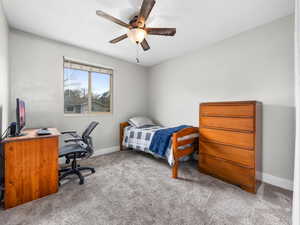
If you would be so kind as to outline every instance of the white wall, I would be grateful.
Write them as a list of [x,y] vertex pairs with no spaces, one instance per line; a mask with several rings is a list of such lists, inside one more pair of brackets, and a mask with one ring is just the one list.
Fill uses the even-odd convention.
[[281,178],[292,180],[293,174],[295,123],[294,89],[293,36],[293,17],[289,16],[223,41],[188,55],[176,58],[153,67],[149,71],[149,112],[157,121],[164,125],[185,124],[198,125],[199,115],[198,117],[199,103],[210,101],[255,100],[262,101],[264,105],[263,110],[263,172]]
[[8,104],[9,100],[9,84],[8,63],[8,33],[9,31],[7,22],[4,13],[2,5],[2,1],[0,1],[0,135],[7,128],[8,124],[8,114],[9,108]]
[[[12,30],[9,35],[10,41],[10,58],[11,80],[11,120],[15,120],[15,101],[16,97],[24,99],[27,105],[27,127],[56,127],[63,131],[68,129],[81,131],[87,126],[90,121],[95,120],[100,122],[100,126],[96,129],[94,137],[95,149],[107,148],[118,145],[119,137],[119,122],[127,120],[130,116],[147,113],[147,95],[145,91],[147,81],[145,68],[103,55],[93,52],[68,45],[42,38],[16,30]],[[64,116],[63,101],[63,56],[93,64],[106,66],[114,69],[113,82],[113,113],[94,116]]]

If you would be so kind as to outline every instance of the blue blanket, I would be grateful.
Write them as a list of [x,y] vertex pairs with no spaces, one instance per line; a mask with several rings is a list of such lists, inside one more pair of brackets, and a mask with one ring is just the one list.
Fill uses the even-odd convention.
[[184,125],[182,125],[180,126],[172,128],[157,130],[153,136],[149,149],[153,152],[157,154],[162,157],[164,156],[167,149],[170,143],[171,137],[173,133],[177,132],[182,129],[189,127],[190,126]]

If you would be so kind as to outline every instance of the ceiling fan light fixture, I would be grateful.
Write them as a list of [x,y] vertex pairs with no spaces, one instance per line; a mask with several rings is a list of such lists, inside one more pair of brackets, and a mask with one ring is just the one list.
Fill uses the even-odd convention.
[[134,42],[135,43],[139,44],[140,43],[144,40],[147,34],[147,33],[144,29],[138,28],[133,28],[135,29],[130,29],[128,33],[127,34],[130,40]]

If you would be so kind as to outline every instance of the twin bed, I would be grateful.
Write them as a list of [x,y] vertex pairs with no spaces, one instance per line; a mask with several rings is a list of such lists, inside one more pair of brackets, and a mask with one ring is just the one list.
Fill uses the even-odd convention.
[[[157,157],[166,159],[169,164],[172,168],[172,178],[177,178],[178,174],[179,161],[187,159],[194,152],[198,149],[198,132],[199,132],[197,127],[190,127],[182,126],[175,128],[167,128],[155,125],[151,125],[142,127],[136,127],[131,125],[127,122],[121,122],[120,125],[120,150],[128,149],[132,149],[145,152],[153,155]],[[171,135],[171,139],[167,139],[166,135]],[[170,140],[168,141],[164,143],[164,140]],[[158,151],[154,151],[155,148]]]

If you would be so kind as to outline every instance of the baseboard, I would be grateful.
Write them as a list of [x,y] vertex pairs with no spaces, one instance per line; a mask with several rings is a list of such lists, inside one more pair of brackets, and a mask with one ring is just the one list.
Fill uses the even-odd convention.
[[257,172],[257,179],[263,181],[261,182],[267,183],[272,185],[277,186],[281,188],[293,191],[293,181],[291,180],[286,179],[278,177],[265,173]]
[[114,146],[112,147],[106,148],[95,150],[93,155],[92,157],[103,155],[115,152],[120,151],[120,147],[118,146]]

